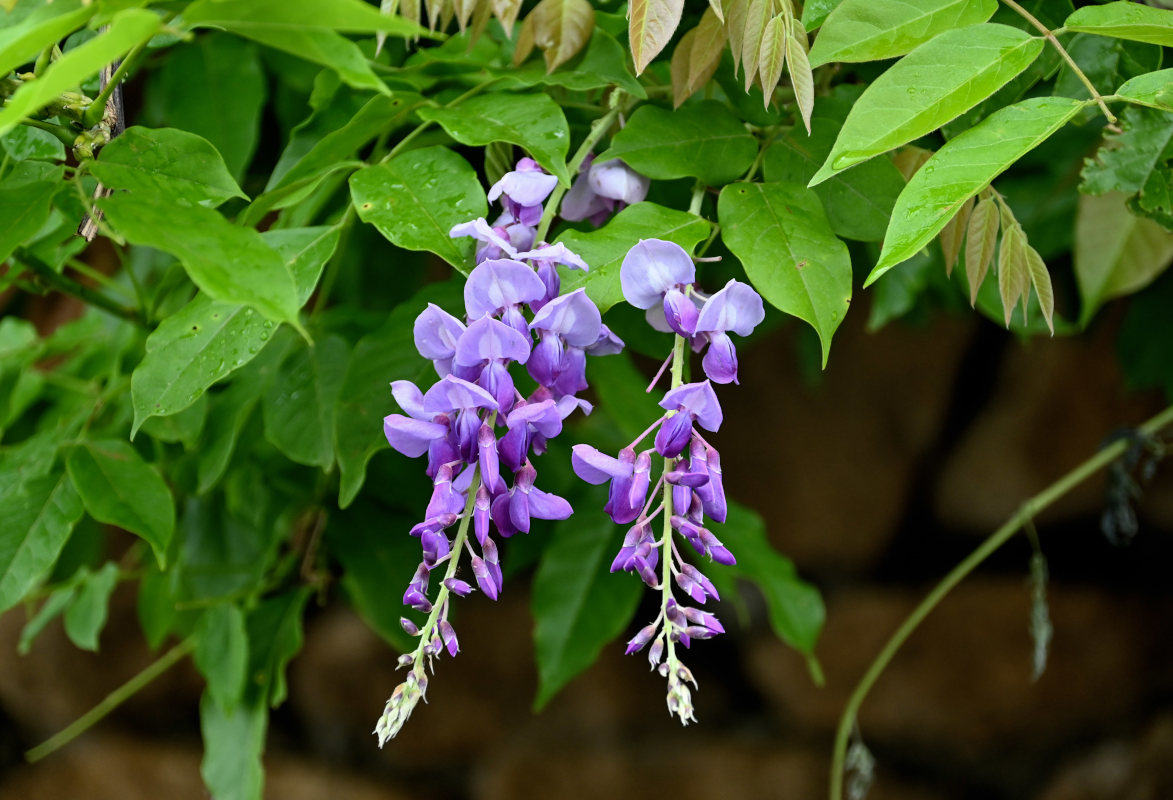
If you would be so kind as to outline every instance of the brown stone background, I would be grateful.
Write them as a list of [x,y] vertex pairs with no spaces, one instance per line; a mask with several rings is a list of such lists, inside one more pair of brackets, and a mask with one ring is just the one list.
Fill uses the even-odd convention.
[[[811,683],[802,660],[773,638],[752,594],[747,623],[693,650],[689,662],[698,676],[697,725],[682,729],[665,712],[663,680],[613,645],[539,715],[529,709],[536,685],[527,588],[516,584],[494,605],[477,594],[463,605],[460,657],[442,661],[428,696],[401,737],[379,752],[369,731],[397,679],[392,652],[337,600],[309,612],[305,650],[290,666],[290,699],[273,717],[266,756],[267,797],[284,800],[604,798],[825,798],[832,734],[847,694],[889,634],[930,586],[1031,495],[1090,455],[1113,428],[1141,421],[1162,406],[1160,397],[1127,393],[1114,362],[1112,315],[1083,338],[1019,342],[988,323],[965,317],[940,317],[921,329],[897,324],[871,335],[856,312],[836,338],[835,358],[816,386],[799,378],[792,325],[744,353],[741,390],[723,392],[727,424],[719,436],[730,494],[766,513],[771,538],[825,594],[828,621],[818,652],[828,681],[821,690]],[[1110,545],[1097,529],[1104,482],[1096,478],[1040,517],[1037,526],[1050,563],[1050,612],[1055,631],[1049,667],[1037,684],[1030,679],[1028,544],[1016,538],[951,595],[898,655],[863,708],[860,728],[878,763],[872,799],[1166,800],[1173,797],[1173,592],[1173,469],[1165,468],[1140,505],[1142,532],[1127,548]],[[42,635],[26,658],[14,651],[24,610],[0,616],[0,800],[139,800],[199,798],[198,677],[189,663],[175,668],[70,747],[30,768],[20,754],[67,724],[152,660],[139,635],[132,592],[118,591],[97,657],[71,648],[58,622]]]

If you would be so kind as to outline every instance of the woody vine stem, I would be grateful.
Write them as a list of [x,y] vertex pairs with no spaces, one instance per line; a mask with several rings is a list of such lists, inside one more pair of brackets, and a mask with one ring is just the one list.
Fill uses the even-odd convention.
[[[904,643],[949,592],[987,558],[1020,530],[1033,524],[1033,518],[1088,478],[1123,455],[1129,444],[1127,440],[1119,440],[1101,450],[1042,491],[1024,502],[1016,513],[938,583],[890,637],[852,693],[840,718],[834,744],[830,790],[830,800],[842,800],[845,758],[850,734],[856,723],[858,712],[872,687]],[[1173,405],[1169,407],[1140,426],[1137,431],[1144,436],[1152,436],[1173,424]]]

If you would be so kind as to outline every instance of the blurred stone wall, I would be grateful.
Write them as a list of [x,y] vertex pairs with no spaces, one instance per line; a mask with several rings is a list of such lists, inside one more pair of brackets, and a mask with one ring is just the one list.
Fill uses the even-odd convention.
[[[536,683],[526,585],[515,582],[495,605],[478,594],[460,604],[461,655],[441,662],[429,695],[401,736],[380,752],[369,731],[397,677],[393,653],[338,601],[310,611],[305,649],[290,667],[290,700],[273,717],[267,753],[267,798],[343,800],[589,798],[825,798],[832,734],[848,694],[884,641],[931,585],[1035,492],[1090,455],[1114,428],[1139,422],[1161,407],[1161,398],[1126,393],[1112,353],[1115,326],[1109,318],[1083,339],[1018,342],[985,321],[943,317],[924,328],[895,325],[870,335],[857,312],[838,335],[830,368],[814,386],[799,378],[793,326],[752,346],[743,356],[741,390],[723,393],[727,424],[719,436],[730,494],[765,514],[771,538],[826,595],[828,621],[818,652],[827,680],[823,689],[812,684],[803,661],[771,635],[759,600],[747,594],[748,619],[689,655],[698,678],[697,725],[682,729],[665,711],[663,681],[617,644],[538,715],[530,711]],[[1049,599],[1054,638],[1047,671],[1031,681],[1029,545],[1016,538],[951,595],[900,652],[863,707],[859,727],[877,762],[872,800],[1010,800],[1168,800],[1173,791],[1173,465],[1167,465],[1140,505],[1142,532],[1128,547],[1112,546],[1098,530],[1104,481],[1092,480],[1036,520],[1051,572]],[[200,798],[198,711],[200,680],[188,663],[175,668],[74,744],[34,767],[22,764],[21,753],[70,722],[152,660],[138,632],[133,592],[118,591],[98,657],[74,650],[56,622],[23,658],[15,653],[24,610],[0,616],[0,800],[119,800]],[[731,622],[738,614],[729,604],[718,611]]]

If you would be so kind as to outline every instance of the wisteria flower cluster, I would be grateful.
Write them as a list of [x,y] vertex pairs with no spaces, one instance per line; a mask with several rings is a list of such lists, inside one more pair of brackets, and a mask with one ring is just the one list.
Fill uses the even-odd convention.
[[[391,383],[393,396],[405,414],[391,414],[384,419],[384,431],[391,447],[410,457],[428,456],[426,472],[434,487],[422,521],[410,530],[421,542],[422,559],[404,595],[403,604],[429,615],[422,627],[403,617],[403,629],[420,639],[416,650],[399,658],[409,673],[389,699],[375,730],[381,745],[398,732],[427,690],[427,663],[446,650],[452,657],[459,651],[456,633],[448,618],[450,595],[465,596],[474,590],[472,584],[456,575],[463,551],[467,550],[476,587],[495,600],[503,588],[495,535],[505,537],[529,532],[532,519],[566,519],[573,511],[567,500],[539,488],[531,456],[544,453],[548,440],[561,432],[564,419],[578,408],[589,414],[592,406],[577,395],[586,389],[586,356],[618,353],[624,344],[602,323],[600,313],[582,289],[560,296],[556,263],[587,270],[585,262],[561,245],[534,245],[534,226],[542,216],[542,204],[557,182],[527,158],[490,190],[490,197],[501,202],[503,214],[492,227],[481,219],[453,228],[452,236],[474,235],[483,243],[464,290],[466,317],[462,320],[431,304],[415,319],[414,342],[421,355],[432,361],[440,379],[424,392],[409,380]],[[527,397],[521,396],[509,371],[510,364],[524,365],[538,387]],[[442,572],[438,589],[432,594],[432,574]]]
[[[664,367],[671,365],[671,386],[659,404],[666,412],[614,458],[582,443],[573,447],[573,467],[578,476],[592,484],[609,483],[609,497],[604,509],[617,524],[632,524],[610,569],[634,572],[662,597],[659,615],[627,643],[628,655],[648,647],[648,660],[668,681],[667,706],[685,724],[695,720],[688,683],[696,684],[691,671],[678,659],[676,644],[689,648],[692,640],[710,638],[725,631],[716,616],[699,608],[710,598],[719,599],[715,586],[698,568],[685,560],[675,538],[678,534],[698,555],[728,566],[736,563],[735,557],[705,525],[706,518],[724,523],[727,511],[719,453],[697,429],[716,432],[722,423],[722,411],[712,383],[737,382],[736,350],[728,334],[748,335],[765,317],[761,298],[751,287],[734,280],[709,297],[695,289],[695,265],[688,253],[675,243],[645,239],[630,249],[621,266],[621,286],[627,302],[646,311],[652,326],[676,333],[674,348]],[[683,383],[687,345],[704,355],[702,364],[707,381]],[[664,459],[662,472],[653,487],[651,479],[653,451]],[[671,583],[696,604],[692,606],[677,602]],[[654,447],[639,450],[640,443],[655,430]],[[656,516],[664,516],[659,537],[652,529]]]

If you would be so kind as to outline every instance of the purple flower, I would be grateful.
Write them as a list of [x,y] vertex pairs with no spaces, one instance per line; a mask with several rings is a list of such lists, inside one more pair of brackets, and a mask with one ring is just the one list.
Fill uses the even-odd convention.
[[527,366],[530,375],[541,385],[553,389],[557,395],[572,395],[586,388],[585,365],[585,348],[597,344],[601,331],[601,318],[597,308],[586,295],[584,290],[580,289],[558,298],[541,308],[530,324],[531,329],[539,332],[540,339]]
[[542,491],[535,486],[536,470],[527,462],[514,476],[514,485],[508,492],[497,495],[492,504],[492,513],[494,522],[503,536],[510,536],[517,532],[529,533],[531,518],[554,520],[567,519],[574,511],[566,500],[556,495]]
[[544,172],[534,160],[529,158],[521,158],[514,171],[507,173],[489,189],[488,200],[491,202],[503,196],[503,208],[517,221],[530,226],[538,225],[542,214],[542,204],[558,183],[557,178]]
[[555,401],[548,399],[538,402],[518,403],[506,418],[508,431],[501,439],[498,446],[501,461],[512,471],[520,469],[526,458],[535,437],[552,438],[561,432],[563,418]]
[[604,509],[618,525],[630,523],[638,517],[646,499],[650,481],[650,451],[645,451],[637,456],[631,447],[620,450],[618,459],[610,457],[587,445],[579,444],[572,449],[572,467],[578,476],[589,483],[598,484],[610,481],[609,497]]
[[630,249],[622,262],[620,276],[623,295],[631,305],[641,309],[647,309],[663,300],[663,296],[671,289],[691,284],[695,279],[695,265],[687,252],[675,243],[654,239],[641,241]]
[[433,361],[438,374],[442,377],[450,372],[456,344],[465,329],[465,325],[459,320],[434,304],[429,303],[426,309],[417,317],[413,327],[414,342],[421,355]]
[[588,157],[570,189],[564,198],[560,212],[564,220],[575,221],[589,219],[598,228],[612,212],[645,199],[649,186],[649,179],[636,172],[616,158],[605,162],[593,163],[593,157]]
[[589,270],[589,266],[576,254],[571,251],[562,243],[550,244],[518,254],[517,259],[527,259],[535,265],[539,277],[546,288],[545,296],[530,305],[531,309],[536,312],[546,304],[559,296],[561,284],[556,266],[561,265],[574,269]]
[[464,297],[467,314],[470,319],[478,319],[485,316],[501,316],[503,322],[524,336],[528,336],[528,325],[521,311],[521,306],[542,299],[545,293],[545,286],[532,268],[518,261],[507,259],[482,261],[470,274],[464,288]]
[[656,449],[661,455],[671,458],[678,456],[688,444],[692,434],[692,426],[695,421],[708,431],[718,431],[722,421],[722,411],[710,381],[698,383],[685,384],[669,391],[660,402],[662,408],[678,412],[666,418],[656,436]]
[[725,287],[709,297],[700,311],[693,331],[698,335],[708,334],[709,346],[702,363],[706,375],[716,383],[737,383],[737,365],[736,350],[727,332],[733,332],[747,337],[764,318],[764,309],[761,297],[749,285],[731,279]]
[[499,409],[506,414],[511,409],[515,400],[515,390],[513,381],[507,370],[507,362],[512,361],[524,364],[529,358],[531,341],[513,328],[487,315],[470,325],[458,343],[453,362],[458,366],[477,372],[476,383],[489,392],[496,400]]
[[491,227],[483,217],[454,226],[449,233],[450,238],[458,238],[468,236],[475,238],[480,243],[477,248],[475,258],[477,264],[485,260],[504,257],[515,258],[517,254],[516,244],[512,241],[513,237],[508,227],[502,226]]

